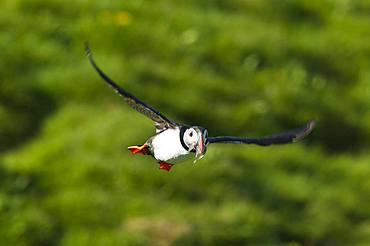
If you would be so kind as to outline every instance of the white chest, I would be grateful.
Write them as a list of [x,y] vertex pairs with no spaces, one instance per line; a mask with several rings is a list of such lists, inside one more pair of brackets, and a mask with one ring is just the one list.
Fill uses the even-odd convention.
[[155,136],[152,140],[152,149],[154,157],[158,160],[162,161],[166,161],[179,158],[190,153],[186,150],[185,150],[181,144],[180,139],[180,130],[178,129],[168,129]]

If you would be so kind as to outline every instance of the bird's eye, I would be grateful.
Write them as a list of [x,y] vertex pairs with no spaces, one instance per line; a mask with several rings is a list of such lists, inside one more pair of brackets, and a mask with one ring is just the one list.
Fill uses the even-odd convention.
[[191,138],[193,136],[193,132],[190,132],[189,136],[190,135]]

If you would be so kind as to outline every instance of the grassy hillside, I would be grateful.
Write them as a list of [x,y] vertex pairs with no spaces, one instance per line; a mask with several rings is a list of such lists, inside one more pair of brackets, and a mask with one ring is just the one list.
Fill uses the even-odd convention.
[[[365,245],[370,239],[370,4],[364,0],[351,1],[201,0],[129,0],[125,1],[41,0],[2,0],[0,4],[0,236],[3,245],[308,245]],[[159,170],[155,161],[149,157],[130,155],[126,146],[143,143],[154,131],[152,122],[130,108],[100,79],[86,59],[83,43],[88,40],[97,63],[122,86],[176,121],[208,127],[210,135],[260,136],[295,127],[312,118],[317,118],[319,122],[313,134],[299,144],[269,147],[220,145],[210,146],[205,158],[193,166],[191,160],[175,166],[170,173]]]

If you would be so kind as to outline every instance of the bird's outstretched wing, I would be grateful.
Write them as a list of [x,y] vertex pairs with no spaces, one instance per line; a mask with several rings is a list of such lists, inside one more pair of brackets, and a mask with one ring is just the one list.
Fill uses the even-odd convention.
[[118,94],[122,96],[129,106],[153,120],[156,124],[157,131],[161,131],[168,128],[175,128],[178,124],[174,121],[168,118],[163,115],[157,110],[140,100],[130,93],[125,90],[119,86],[102,71],[97,65],[94,60],[90,49],[87,43],[85,43],[85,47],[87,56],[90,62],[94,68],[98,73]]
[[231,136],[227,136],[209,137],[208,139],[209,143],[226,143],[247,144],[255,144],[263,146],[266,146],[274,144],[281,144],[292,143],[297,141],[303,138],[309,134],[313,129],[316,123],[316,120],[311,120],[302,127],[285,132],[273,135],[256,138],[239,137]]

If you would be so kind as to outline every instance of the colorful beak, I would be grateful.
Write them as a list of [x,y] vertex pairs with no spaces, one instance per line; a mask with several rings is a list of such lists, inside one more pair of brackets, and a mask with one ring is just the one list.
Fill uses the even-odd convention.
[[199,130],[198,133],[199,137],[198,144],[196,147],[196,156],[195,154],[196,160],[195,158],[194,164],[197,160],[202,159],[205,153],[207,148],[206,143],[207,139],[205,138],[207,137],[206,130]]

